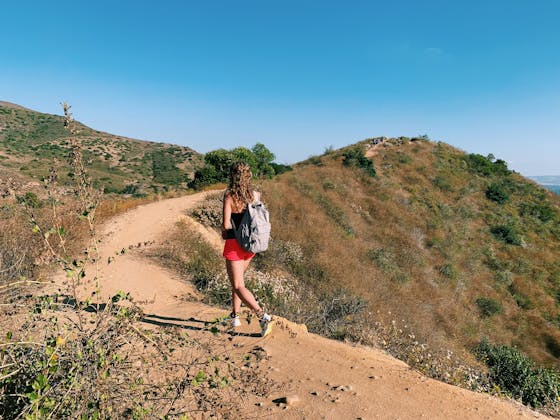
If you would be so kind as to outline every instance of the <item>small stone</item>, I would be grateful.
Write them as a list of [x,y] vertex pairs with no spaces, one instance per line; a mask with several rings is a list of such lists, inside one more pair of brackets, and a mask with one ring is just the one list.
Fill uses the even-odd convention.
[[317,396],[319,395],[318,392],[319,391],[314,390],[309,393],[312,395]]
[[263,403],[262,402],[258,402],[254,404],[257,406],[260,407],[264,406],[263,405]]
[[369,376],[369,380],[370,379],[374,380],[378,378],[374,375],[370,375],[372,376]]

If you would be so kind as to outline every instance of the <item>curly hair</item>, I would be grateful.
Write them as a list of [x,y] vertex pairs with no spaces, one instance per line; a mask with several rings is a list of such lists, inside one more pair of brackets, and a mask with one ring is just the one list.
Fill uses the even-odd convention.
[[230,182],[228,190],[226,191],[226,195],[230,195],[232,197],[234,206],[238,209],[244,208],[246,204],[253,202],[254,198],[253,193],[253,189],[250,182],[252,177],[250,166],[245,162],[235,162],[230,169]]

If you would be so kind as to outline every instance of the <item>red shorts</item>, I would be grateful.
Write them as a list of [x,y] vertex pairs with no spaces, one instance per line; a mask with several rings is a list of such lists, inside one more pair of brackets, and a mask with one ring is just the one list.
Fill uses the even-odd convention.
[[223,256],[228,260],[233,261],[248,260],[252,259],[255,254],[245,250],[240,246],[236,239],[226,239],[224,248],[223,252]]

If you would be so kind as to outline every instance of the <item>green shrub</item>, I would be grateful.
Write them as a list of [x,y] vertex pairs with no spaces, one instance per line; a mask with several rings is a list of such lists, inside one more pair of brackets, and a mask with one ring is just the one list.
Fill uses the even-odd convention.
[[411,157],[404,153],[398,153],[397,155],[397,159],[399,163],[406,164],[411,162],[412,161]]
[[476,303],[480,311],[482,317],[490,317],[498,314],[502,312],[502,308],[499,302],[498,303],[495,299],[483,297],[476,298]]
[[454,265],[450,263],[447,263],[440,266],[438,272],[444,277],[450,279],[454,279],[457,277],[458,273],[457,269],[454,266]]
[[27,192],[22,196],[17,196],[17,201],[20,203],[27,205],[28,207],[35,208],[39,208],[43,206],[43,202],[39,199],[35,193],[31,192]]
[[514,245],[521,245],[522,243],[521,238],[513,226],[505,225],[499,225],[491,227],[491,232],[495,237],[497,239],[507,244]]
[[343,161],[344,165],[364,169],[369,176],[374,177],[376,176],[376,172],[374,167],[373,162],[366,157],[362,148],[360,147],[352,147],[343,153]]
[[500,204],[503,204],[509,200],[509,196],[502,186],[496,183],[492,183],[486,190],[485,194],[487,198]]
[[229,178],[229,172],[232,164],[238,161],[245,161],[250,167],[255,177],[266,178],[270,178],[277,174],[289,171],[291,167],[287,165],[278,164],[271,162],[275,159],[275,155],[262,143],[258,143],[251,149],[243,147],[239,147],[229,150],[223,149],[218,149],[207,153],[204,158],[205,166],[195,172],[194,178],[189,184],[190,188],[199,189],[207,185],[227,182]]
[[332,190],[336,189],[336,185],[331,181],[329,180],[325,180],[323,183],[323,189],[328,190]]
[[551,403],[557,402],[560,396],[560,377],[557,370],[542,368],[535,368],[533,361],[515,348],[503,345],[493,345],[484,339],[476,348],[476,354],[479,359],[485,362],[489,369],[490,380],[501,390],[506,392],[515,398],[520,398],[524,404],[534,407],[539,407]]
[[178,162],[177,158],[166,151],[162,150],[160,151],[156,151],[151,153],[153,179],[155,182],[169,185],[177,185],[187,180],[186,174],[176,166]]
[[274,174],[279,175],[283,173],[291,171],[293,168],[289,165],[281,164],[272,162],[270,165],[273,169],[274,170]]
[[493,161],[495,158],[491,155],[485,157],[479,154],[470,154],[465,156],[464,160],[465,159],[471,171],[471,172],[479,174],[484,176],[499,175],[503,175],[505,176],[511,173],[508,168],[506,162],[500,159]]
[[320,156],[317,156],[313,155],[315,156],[311,156],[303,163],[311,164],[317,166],[324,166],[324,164]]
[[387,273],[397,270],[398,267],[395,261],[395,257],[391,251],[381,248],[371,249],[368,252],[368,256],[376,265],[380,269]]
[[449,178],[438,175],[433,179],[432,183],[442,191],[451,192],[454,190],[451,180]]
[[214,166],[207,164],[201,168],[196,171],[193,179],[188,184],[189,188],[199,189],[205,186],[226,181],[223,174],[219,173]]
[[375,248],[368,250],[367,255],[374,264],[386,274],[387,274],[390,279],[400,284],[403,284],[409,281],[410,276],[402,270],[398,263],[399,257],[403,258],[403,255],[396,255],[396,252],[382,248]]
[[551,221],[557,218],[557,214],[554,208],[547,204],[531,204],[523,203],[520,207],[520,215],[525,216],[533,217],[544,223]]

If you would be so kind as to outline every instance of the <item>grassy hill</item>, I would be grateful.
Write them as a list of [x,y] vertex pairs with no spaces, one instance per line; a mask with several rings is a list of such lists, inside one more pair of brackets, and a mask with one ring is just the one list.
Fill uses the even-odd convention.
[[[432,348],[459,351],[469,350],[486,336],[490,342],[517,346],[535,360],[547,364],[556,364],[560,359],[560,197],[507,169],[504,161],[465,153],[446,144],[422,140],[412,141],[393,138],[374,146],[375,140],[367,140],[350,147],[312,158],[295,166],[293,171],[266,183],[263,187],[273,220],[273,245],[265,261],[284,260],[283,268],[313,287],[316,293],[328,296],[355,296],[346,303],[357,305],[364,299],[367,303],[367,311],[341,310],[343,316],[364,318],[371,326],[378,322],[407,326],[418,341],[428,343]],[[299,264],[289,259],[289,252],[295,245],[302,254]],[[356,336],[356,331],[341,328],[332,335],[343,338],[347,335]],[[355,158],[364,152],[374,164],[375,177],[366,160]]]
[[[137,140],[98,131],[78,123],[79,133],[89,171],[97,185],[103,186],[106,192],[125,192],[134,193],[182,186],[201,164],[202,156],[188,147]],[[59,172],[62,182],[66,182],[69,169],[65,162],[68,152],[68,133],[64,128],[63,117],[55,115],[40,113],[6,102],[0,102],[0,166],[2,173],[14,179],[19,185],[24,185],[31,180],[38,180],[47,175],[55,157],[61,165]]]

